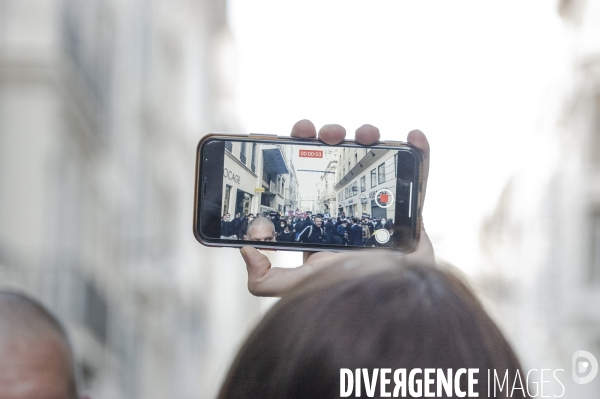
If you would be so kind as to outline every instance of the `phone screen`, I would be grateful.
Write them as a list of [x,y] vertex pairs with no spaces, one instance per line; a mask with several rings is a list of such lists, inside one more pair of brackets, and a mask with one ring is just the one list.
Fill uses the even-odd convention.
[[202,237],[213,242],[245,245],[249,243],[278,247],[384,247],[401,249],[410,245],[415,236],[418,206],[419,162],[414,149],[403,147],[390,148],[355,146],[326,146],[315,143],[277,143],[247,140],[227,140],[214,138],[202,146],[199,178],[203,179],[199,195],[201,208],[197,215]]

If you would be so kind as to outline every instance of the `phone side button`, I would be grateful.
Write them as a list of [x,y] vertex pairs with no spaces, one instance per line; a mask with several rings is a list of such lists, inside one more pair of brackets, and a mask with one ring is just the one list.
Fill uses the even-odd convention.
[[262,136],[277,137],[277,135],[276,134],[260,133],[250,133],[250,136]]

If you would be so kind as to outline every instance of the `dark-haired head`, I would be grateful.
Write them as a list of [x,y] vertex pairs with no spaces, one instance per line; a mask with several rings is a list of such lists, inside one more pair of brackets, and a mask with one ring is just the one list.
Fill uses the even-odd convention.
[[29,398],[53,397],[70,399],[77,397],[75,382],[72,350],[64,329],[56,318],[39,302],[22,293],[0,290],[0,398],[8,397]]
[[[521,366],[506,340],[472,293],[462,281],[452,273],[432,266],[395,264],[374,266],[378,271],[369,271],[360,257],[316,274],[285,296],[275,305],[249,337],[234,362],[220,393],[221,398],[253,397],[270,398],[334,398],[340,396],[340,369],[402,369],[429,368],[447,370],[479,368],[478,381],[475,390],[482,397],[487,397],[487,370],[509,371],[514,374]],[[463,391],[467,389],[467,380],[461,377],[460,384]],[[520,397],[521,391],[516,391],[512,397]],[[391,252],[390,259],[397,259]]]

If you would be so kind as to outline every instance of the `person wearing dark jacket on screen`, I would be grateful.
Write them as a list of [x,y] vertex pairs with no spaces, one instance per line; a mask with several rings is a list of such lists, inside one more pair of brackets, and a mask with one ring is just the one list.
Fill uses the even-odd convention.
[[294,235],[290,230],[290,226],[286,224],[284,227],[283,231],[279,234],[278,241],[281,242],[294,242]]
[[342,238],[337,235],[337,232],[334,224],[330,218],[325,224],[324,228],[325,234],[325,236],[324,243],[328,244],[332,244],[341,245],[343,244]]
[[312,224],[308,219],[309,224],[305,226],[298,236],[297,241],[304,243],[318,243],[322,245],[325,234],[324,230],[322,227],[322,218],[318,216],[314,218],[314,222]]
[[340,225],[337,226],[336,231],[338,236],[341,237],[342,241],[342,245],[347,245],[348,243],[347,222],[346,220],[342,220]]
[[225,213],[227,214],[224,214],[221,222],[221,237],[219,238],[226,239],[238,239],[237,232],[234,224],[229,213]]
[[359,246],[363,246],[363,232],[362,228],[358,224],[358,219],[354,217],[352,219],[352,226],[348,235],[348,241],[349,239],[348,245]]
[[232,222],[234,226],[235,234],[239,236],[238,234],[241,227],[242,222],[242,218],[240,213],[237,213],[232,221]]
[[279,220],[275,225],[275,227],[277,234],[281,234],[283,232],[286,225],[286,221],[283,219],[279,219]]
[[243,218],[238,235],[239,238],[244,237],[247,233],[248,224],[254,219],[254,215],[252,213],[247,216]]
[[297,242],[300,235],[300,234],[304,229],[312,224],[312,222],[309,216],[307,216],[304,220],[300,218],[300,219],[295,226],[296,236],[295,238]]

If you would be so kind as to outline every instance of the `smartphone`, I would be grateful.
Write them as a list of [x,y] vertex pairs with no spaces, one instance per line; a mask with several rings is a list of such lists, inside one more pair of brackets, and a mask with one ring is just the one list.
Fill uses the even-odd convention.
[[352,141],[346,141],[334,146],[326,145],[316,139],[303,139],[262,134],[229,134],[219,133],[205,136],[198,144],[197,153],[193,231],[198,241],[206,246],[237,247],[248,245],[261,248],[301,251],[338,251],[374,248],[392,249],[406,253],[414,251],[421,237],[422,173],[423,154],[409,143],[385,141],[372,146],[363,146]]

